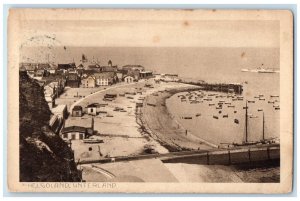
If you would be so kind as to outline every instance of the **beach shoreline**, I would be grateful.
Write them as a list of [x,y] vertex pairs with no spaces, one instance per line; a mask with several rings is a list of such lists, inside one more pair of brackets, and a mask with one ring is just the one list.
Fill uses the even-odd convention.
[[172,116],[166,104],[166,100],[172,96],[178,93],[191,91],[195,91],[201,89],[201,87],[191,85],[189,86],[183,86],[179,88],[165,90],[159,93],[153,93],[147,96],[143,102],[143,107],[137,117],[137,119],[143,127],[143,131],[149,135],[167,149],[171,152],[175,151],[192,150],[206,150],[218,147],[217,146],[202,139],[196,136],[191,133],[187,133],[185,128],[177,121]]

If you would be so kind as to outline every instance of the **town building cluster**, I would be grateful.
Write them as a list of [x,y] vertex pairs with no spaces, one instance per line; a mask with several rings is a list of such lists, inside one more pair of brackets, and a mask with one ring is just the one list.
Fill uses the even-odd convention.
[[[147,79],[153,77],[152,71],[145,70],[144,66],[138,65],[126,65],[122,67],[118,67],[117,65],[113,65],[111,60],[109,60],[107,65],[101,65],[97,62],[91,61],[90,63],[83,54],[80,65],[76,65],[75,62],[64,64],[60,63],[56,65],[49,63],[20,63],[20,71],[25,72],[32,78],[38,81],[38,82],[44,89],[44,93],[45,99],[53,114],[49,122],[49,125],[54,132],[58,134],[62,132],[65,139],[81,139],[86,138],[82,134],[88,132],[84,129],[77,126],[68,128],[63,128],[64,122],[69,113],[66,105],[55,105],[55,99],[57,98],[64,92],[66,87],[75,88],[93,88],[103,86],[107,86],[122,82],[128,83],[137,82],[142,79]],[[83,108],[80,106],[75,106],[71,112],[70,110],[70,115],[76,117],[76,116],[81,117],[83,114]],[[87,107],[87,113],[92,115],[96,113],[95,105],[92,104]],[[77,133],[75,137],[72,135],[67,133]],[[104,97],[108,100],[115,97]]]

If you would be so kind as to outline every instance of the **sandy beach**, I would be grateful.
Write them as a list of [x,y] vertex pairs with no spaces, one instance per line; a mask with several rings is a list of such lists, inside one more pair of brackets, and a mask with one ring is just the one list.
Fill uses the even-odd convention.
[[202,139],[193,135],[189,132],[187,132],[185,128],[175,120],[175,118],[171,115],[166,106],[166,99],[170,97],[174,94],[182,91],[186,91],[195,88],[195,86],[187,85],[182,85],[182,86],[177,88],[177,89],[165,91],[149,95],[145,99],[143,108],[140,110],[142,111],[141,120],[152,137],[159,141],[163,145],[169,149],[169,151],[192,150],[205,150],[213,148],[213,144],[207,143]]
[[[155,83],[153,79],[149,79],[135,83],[110,86],[96,90],[89,91],[84,98],[78,99],[73,99],[66,103],[71,108],[78,104],[84,108],[91,103],[98,103],[102,105],[97,109],[100,113],[93,117],[87,114],[81,117],[75,117],[69,116],[65,123],[65,127],[74,126],[91,127],[92,118],[94,118],[94,130],[99,134],[93,137],[104,141],[103,143],[91,144],[87,144],[81,141],[74,141],[72,145],[75,155],[75,160],[91,160],[100,159],[108,157],[125,156],[144,154],[146,150],[150,148],[151,153],[168,153],[169,151],[199,149],[208,149],[209,147],[198,140],[193,138],[190,134],[186,135],[184,130],[170,115],[166,110],[165,106],[161,105],[154,108],[148,105],[149,102],[154,102],[161,103],[174,92],[169,92],[175,89],[187,90],[193,86],[179,83]],[[103,99],[106,93],[117,94],[117,99],[110,101],[104,101]],[[144,106],[140,109],[136,108],[136,103],[143,103]],[[122,111],[116,111],[116,108],[122,108]],[[144,87],[147,85],[151,85],[151,87]],[[155,94],[161,94],[158,96]]]

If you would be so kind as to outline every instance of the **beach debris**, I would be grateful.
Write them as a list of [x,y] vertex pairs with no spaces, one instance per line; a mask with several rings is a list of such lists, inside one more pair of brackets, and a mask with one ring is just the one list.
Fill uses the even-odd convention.
[[239,124],[239,120],[238,119],[234,119],[234,123]]

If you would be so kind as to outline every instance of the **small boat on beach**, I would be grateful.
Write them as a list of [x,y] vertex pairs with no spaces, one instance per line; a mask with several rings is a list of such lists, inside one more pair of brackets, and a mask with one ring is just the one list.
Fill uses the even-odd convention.
[[209,106],[214,106],[216,104],[209,104]]
[[250,101],[249,99],[248,103],[255,103],[255,101]]
[[213,118],[215,119],[219,119],[217,118],[219,117],[214,115]]
[[94,143],[103,143],[103,140],[97,139],[91,139],[87,138],[89,139],[83,139],[82,141],[85,143],[93,144]]
[[192,117],[183,117],[183,119],[192,119]]
[[227,115],[223,115],[223,118],[228,118],[228,113]]
[[231,108],[235,108],[235,106],[233,105],[229,105],[226,107]]
[[265,98],[259,98],[259,100],[261,100],[265,101]]
[[275,110],[280,110],[280,108],[279,107],[275,107]]
[[272,101],[268,101],[268,103],[274,104],[276,102]]
[[270,95],[271,98],[276,98],[274,97],[278,98],[280,96],[278,95]]
[[198,113],[194,116],[198,117],[201,116],[201,115],[202,114]]
[[263,109],[259,109],[257,110],[258,112],[263,111]]
[[239,124],[239,120],[238,119],[234,119],[234,123]]
[[147,105],[155,107],[157,106],[155,104],[147,103]]

